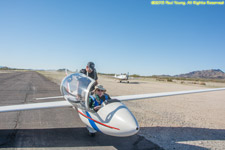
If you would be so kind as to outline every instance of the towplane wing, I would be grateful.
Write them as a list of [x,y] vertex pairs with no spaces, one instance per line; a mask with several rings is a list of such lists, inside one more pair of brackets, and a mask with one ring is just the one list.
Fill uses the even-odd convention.
[[[21,111],[24,110],[43,109],[49,108],[66,107],[72,107],[72,104],[65,100],[63,101],[48,102],[42,103],[22,104],[18,105],[2,106],[0,106],[0,112]],[[113,99],[117,99],[121,101],[125,101],[142,99],[151,98],[162,97],[169,96],[180,95],[196,93],[209,92],[214,91],[218,91],[225,90],[225,88],[216,88],[212,89],[203,89],[199,90],[183,91],[172,92],[156,93],[144,94],[134,95],[120,96],[114,97],[110,97]]]

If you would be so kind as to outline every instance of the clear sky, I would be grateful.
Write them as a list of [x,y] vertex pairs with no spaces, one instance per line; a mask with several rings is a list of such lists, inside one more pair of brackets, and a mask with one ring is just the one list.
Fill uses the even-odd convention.
[[109,73],[126,73],[144,75],[154,75],[167,74],[172,75],[189,72],[197,70],[218,69],[225,71],[225,5],[219,6],[179,6],[175,5],[153,6],[150,0],[35,0],[0,0],[0,66],[4,66],[21,68],[44,69],[52,69],[67,68],[73,70],[84,68],[88,61],[94,61],[98,72]]

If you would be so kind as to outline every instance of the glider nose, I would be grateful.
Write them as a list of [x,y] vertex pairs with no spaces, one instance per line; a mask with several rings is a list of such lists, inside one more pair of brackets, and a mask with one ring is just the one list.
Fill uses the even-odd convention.
[[112,122],[116,128],[117,127],[120,130],[116,130],[119,131],[112,134],[115,134],[112,136],[118,136],[122,137],[131,136],[135,134],[139,131],[139,127],[138,122],[137,122],[135,117],[134,116],[130,111],[125,105],[118,107],[116,112],[113,116],[111,124]]
[[124,109],[120,112],[119,116],[121,116],[117,119],[121,120],[121,124],[123,123],[123,127],[122,125],[119,126],[121,126],[120,130],[121,128],[121,135],[126,136],[130,136],[135,134],[139,131],[139,127],[138,122],[137,122],[135,117],[134,116],[129,110],[127,107],[126,109]]
[[139,131],[139,126],[137,121],[133,114],[130,111],[123,103],[119,102],[114,102],[105,106],[97,112],[108,124],[106,125],[110,125],[106,128],[100,128],[101,131],[106,134],[109,135],[121,137],[125,137],[134,135],[135,134]]

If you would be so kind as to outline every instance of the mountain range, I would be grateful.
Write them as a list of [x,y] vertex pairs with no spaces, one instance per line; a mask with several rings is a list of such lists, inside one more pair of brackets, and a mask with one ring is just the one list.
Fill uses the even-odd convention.
[[175,77],[190,78],[200,78],[215,79],[225,79],[225,74],[222,70],[218,69],[212,69],[210,70],[194,71],[189,73],[177,75],[173,76]]

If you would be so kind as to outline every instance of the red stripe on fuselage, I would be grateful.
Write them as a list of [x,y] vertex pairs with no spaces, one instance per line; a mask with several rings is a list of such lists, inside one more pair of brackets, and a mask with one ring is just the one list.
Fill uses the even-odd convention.
[[118,128],[112,127],[102,123],[91,118],[87,116],[78,110],[79,113],[85,117],[92,120],[97,123],[106,127],[108,127],[112,129],[121,130]]

